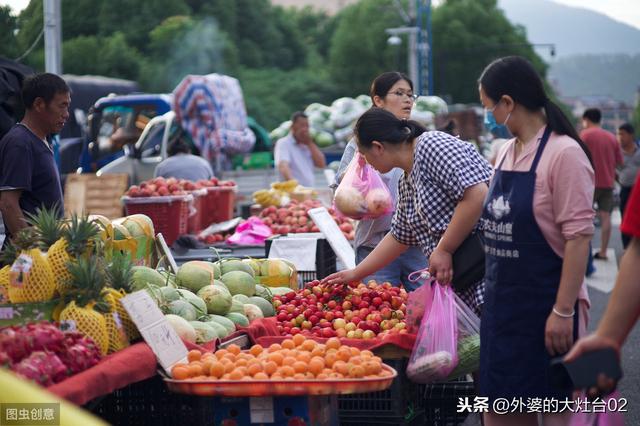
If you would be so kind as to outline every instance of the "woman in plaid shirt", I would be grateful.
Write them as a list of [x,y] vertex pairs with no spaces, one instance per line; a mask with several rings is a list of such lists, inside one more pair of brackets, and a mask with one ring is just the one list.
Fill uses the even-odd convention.
[[[417,122],[399,119],[389,112],[379,108],[372,108],[361,116],[356,125],[355,131],[359,150],[376,170],[384,174],[395,167],[405,170],[399,185],[399,199],[391,230],[367,258],[354,269],[335,273],[324,280],[330,283],[337,283],[357,281],[390,263],[411,246],[419,246],[429,261],[429,273],[441,283],[450,284],[453,276],[452,255],[469,234],[476,229],[492,172],[491,166],[477,151],[473,145],[442,132],[434,131],[429,132]],[[479,314],[483,302],[484,286],[480,281],[458,295]]]

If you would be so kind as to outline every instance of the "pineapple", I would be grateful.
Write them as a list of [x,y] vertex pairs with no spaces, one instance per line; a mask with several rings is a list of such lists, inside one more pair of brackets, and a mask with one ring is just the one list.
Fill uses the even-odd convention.
[[69,281],[65,283],[65,288],[69,289],[65,297],[67,304],[60,314],[60,322],[71,322],[75,325],[75,329],[93,339],[103,355],[107,353],[109,346],[109,337],[106,318],[102,315],[109,312],[109,306],[102,296],[105,283],[104,268],[100,259],[92,256],[88,258],[81,257],[68,264]]
[[9,272],[11,266],[17,257],[17,249],[13,243],[9,242],[5,247],[5,248],[0,254],[0,265],[5,265],[0,270],[0,303],[8,303],[8,289],[10,280],[10,276]]
[[95,246],[95,240],[99,231],[98,227],[86,217],[79,217],[74,214],[66,227],[62,232],[62,237],[57,240],[48,250],[48,259],[56,279],[57,290],[61,295],[65,295],[69,290],[68,284],[71,278],[70,272],[68,270],[68,263],[73,260],[79,259],[81,256],[90,254]]
[[21,255],[25,255],[30,258],[32,263],[28,275],[20,272],[13,272],[9,270],[10,281],[13,273],[16,282],[10,282],[8,288],[8,295],[11,303],[27,303],[48,301],[54,298],[56,288],[53,273],[46,258],[37,246],[37,238],[35,228],[28,227],[20,230],[17,234],[13,241],[15,252],[20,254],[15,258],[19,260]]
[[45,251],[46,251],[57,241],[63,236],[63,223],[59,218],[59,209],[57,206],[50,210],[46,209],[37,209],[35,214],[28,214],[27,221],[35,230],[40,248]]
[[130,254],[126,254],[114,252],[111,262],[107,268],[107,282],[110,287],[105,290],[113,299],[113,303],[110,303],[112,310],[117,312],[120,319],[125,330],[127,337],[132,341],[140,337],[138,329],[131,319],[129,315],[120,302],[120,299],[130,292],[133,279],[132,263],[130,259]]

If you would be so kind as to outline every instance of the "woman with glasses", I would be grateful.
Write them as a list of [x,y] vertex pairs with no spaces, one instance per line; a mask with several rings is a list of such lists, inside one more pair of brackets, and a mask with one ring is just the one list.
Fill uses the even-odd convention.
[[[351,270],[342,271],[327,277],[325,281],[336,284],[357,281],[390,263],[410,247],[418,246],[428,259],[429,273],[443,284],[451,284],[453,276],[452,255],[462,243],[477,227],[492,171],[490,166],[471,144],[440,131],[427,131],[419,123],[399,118],[385,109],[374,107],[362,115],[358,121],[355,130],[358,149],[372,166],[381,173],[386,173],[395,168],[400,168],[403,172],[399,187],[399,200],[390,231],[364,261]],[[481,279],[465,288],[455,291],[478,315],[483,301],[484,287]]]
[[[375,78],[371,85],[370,94],[374,106],[385,109],[400,119],[408,119],[410,115],[416,97],[413,93],[413,83],[405,74],[398,72],[386,72]],[[386,266],[377,270],[363,278],[364,283],[374,279],[377,283],[388,282],[394,285],[402,284],[408,291],[416,289],[416,285],[407,278],[412,272],[426,268],[427,263],[424,254],[416,247],[410,247],[396,259]],[[356,264],[360,264],[373,250],[390,230],[392,213],[375,219],[367,219],[359,221],[355,233]],[[357,150],[356,139],[352,139],[348,144],[342,157],[336,177],[335,187],[339,184]],[[402,169],[396,168],[381,174],[382,179],[390,190],[395,204],[397,200],[398,184],[403,174]]]

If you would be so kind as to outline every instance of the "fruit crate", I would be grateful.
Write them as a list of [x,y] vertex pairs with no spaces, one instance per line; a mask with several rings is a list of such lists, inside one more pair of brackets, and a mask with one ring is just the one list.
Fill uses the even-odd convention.
[[151,424],[158,426],[172,426],[182,424],[196,425],[213,424],[214,414],[214,407],[213,398],[177,394],[169,392],[160,375],[157,375],[149,379],[131,384],[124,388],[117,390],[105,397],[88,403],[84,408],[113,425],[144,426]]
[[206,187],[207,193],[203,200],[202,205],[203,211],[201,225],[203,229],[214,223],[218,223],[230,220],[234,217],[235,206],[237,190],[237,186],[225,186],[221,187]]
[[417,384],[409,380],[405,372],[408,361],[407,357],[397,359],[384,359],[384,362],[397,370],[398,374],[391,387],[385,391],[362,394],[346,395],[338,395],[338,406],[341,425],[353,426],[358,425],[415,425],[446,426],[461,425],[468,413],[457,413],[458,398],[475,396],[474,382],[464,379],[443,383],[438,383],[427,385]]
[[384,362],[394,368],[398,373],[391,386],[385,391],[338,396],[338,411],[341,425],[425,425],[425,414],[426,402],[418,385],[408,380],[405,372],[407,364],[407,357],[398,359],[385,359]]
[[141,214],[145,214],[153,221],[155,233],[162,233],[167,244],[171,245],[179,236],[187,233],[189,216],[193,205],[193,195],[185,195],[183,196],[139,197],[140,198],[123,197],[122,201],[125,207],[126,215]]
[[469,412],[457,413],[459,398],[469,397],[471,404],[473,404],[473,398],[476,394],[474,382],[464,379],[443,383],[437,383],[429,385],[419,385],[419,391],[420,397],[427,402],[425,413],[425,424],[437,426],[451,426],[463,424]]
[[[306,283],[317,279],[320,280],[333,273],[336,272],[336,255],[327,240],[323,238],[317,238],[316,257],[316,271],[297,271],[298,275],[298,281],[300,289]],[[278,238],[286,238],[287,236],[278,235],[265,240],[265,258],[268,258],[273,239]],[[291,234],[290,235],[295,236],[295,234]]]

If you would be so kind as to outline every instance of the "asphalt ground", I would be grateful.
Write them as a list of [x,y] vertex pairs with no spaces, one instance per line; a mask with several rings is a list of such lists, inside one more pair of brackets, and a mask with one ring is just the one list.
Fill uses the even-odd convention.
[[[625,425],[640,425],[640,324],[636,324],[629,336],[622,350],[621,359],[624,376],[618,387],[622,398],[626,398],[628,402],[628,411],[625,415]],[[612,258],[608,261],[593,260],[596,268],[595,276],[601,270],[606,270],[605,277],[599,278],[598,287],[602,287],[602,282],[610,282],[612,288],[616,277],[617,266],[623,253],[623,248],[619,230],[620,216],[614,212],[613,219],[613,228],[609,248],[615,252],[616,265],[604,265],[608,262],[614,263]],[[589,285],[589,293],[591,304],[589,330],[595,330],[603,314],[611,294]],[[600,246],[600,228],[597,226],[593,241],[594,250]]]

